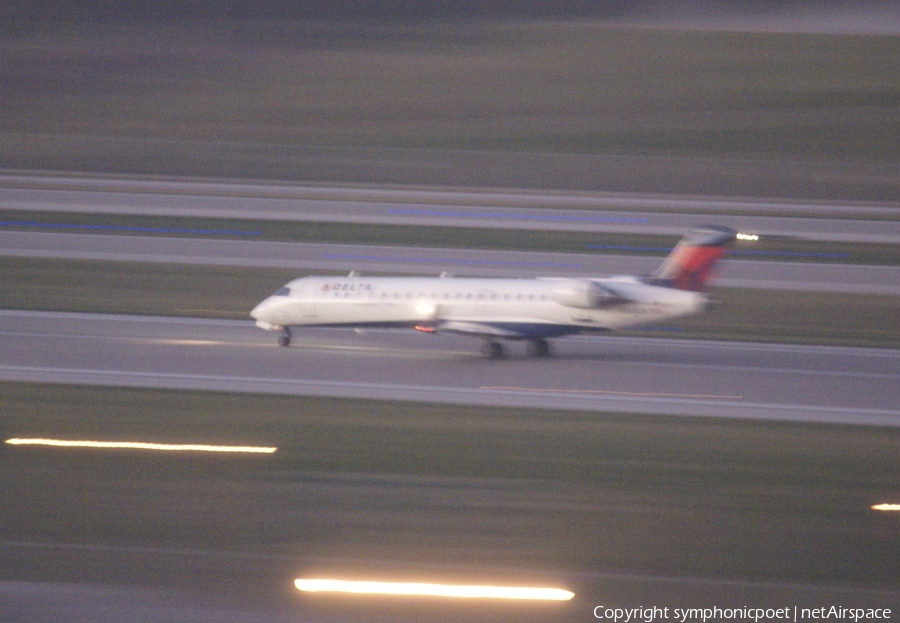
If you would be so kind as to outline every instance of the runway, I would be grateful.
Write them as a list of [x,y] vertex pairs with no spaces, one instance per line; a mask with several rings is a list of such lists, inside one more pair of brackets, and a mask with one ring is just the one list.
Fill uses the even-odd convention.
[[[59,194],[46,196],[16,193],[5,195],[8,190],[66,193],[99,193],[95,196],[133,196],[132,200],[115,208],[116,201],[101,201],[102,207],[87,205],[91,210],[119,210],[123,213],[141,213],[146,208],[169,210],[171,215],[214,216],[218,197],[255,197],[293,200],[313,198],[328,201],[395,202],[409,204],[445,205],[449,204],[468,205],[574,208],[639,208],[664,211],[698,211],[703,213],[756,212],[776,215],[797,209],[826,216],[873,216],[896,217],[900,212],[900,206],[882,202],[795,201],[630,193],[598,192],[570,193],[551,191],[456,188],[451,189],[386,186],[358,186],[341,187],[335,185],[219,180],[199,181],[170,178],[67,177],[8,173],[0,175],[0,198],[23,202],[24,209],[39,209],[39,203],[64,197]],[[181,211],[169,200],[138,199],[135,195],[208,196],[211,201]],[[280,212],[286,220],[297,211],[291,209]],[[192,212],[206,207],[210,212]],[[57,205],[64,207],[69,201],[64,200]],[[75,200],[74,205],[85,205]]]
[[896,387],[900,378],[900,352],[894,350],[607,337],[554,340],[554,356],[545,360],[528,359],[521,344],[510,344],[508,359],[488,362],[477,355],[477,339],[396,331],[374,331],[359,335],[349,330],[311,330],[298,332],[292,348],[278,348],[272,335],[257,328],[249,321],[234,321],[36,312],[4,311],[0,313],[0,378],[5,380],[209,390],[543,408],[747,418],[769,420],[900,426]]
[[[632,256],[419,248],[156,237],[0,231],[0,256],[94,260],[291,268],[301,271],[361,271],[435,275],[448,271],[459,275],[513,277],[556,276],[606,276],[620,274],[646,275],[660,264],[661,258]],[[734,287],[900,295],[900,267],[741,260],[724,261],[715,282],[720,285]]]
[[[556,339],[551,359],[531,360],[515,342],[501,362],[482,359],[475,339],[400,331],[301,330],[287,350],[249,321],[0,310],[0,380],[72,384],[82,398],[50,405],[32,397],[27,414],[13,413],[4,425],[39,430],[98,426],[109,437],[129,427],[161,436],[174,430],[228,437],[266,436],[280,448],[275,461],[247,464],[221,459],[75,455],[0,447],[0,528],[0,603],[5,614],[54,621],[316,621],[589,621],[595,606],[836,604],[869,608],[897,604],[890,553],[895,550],[896,518],[876,515],[868,505],[895,498],[891,469],[869,469],[863,458],[892,452],[877,443],[899,425],[900,350],[607,337]],[[292,268],[303,271],[352,271],[499,276],[643,274],[657,267],[659,258],[580,254],[519,253],[0,231],[0,254],[9,256]],[[0,207],[34,209],[377,222],[457,224],[459,215],[381,213],[377,210],[446,210],[460,195],[386,189],[353,199],[347,189],[303,188],[300,198],[275,195],[297,191],[274,186],[157,184],[131,181],[92,189],[82,180],[72,189],[18,197],[0,189]],[[577,592],[575,603],[563,608],[321,600],[299,597],[289,582],[311,571],[442,577],[463,581],[514,577],[545,580]],[[562,228],[686,229],[676,222],[549,221],[546,217],[662,217],[651,210],[689,210],[688,199],[610,196],[572,197],[469,193],[463,209],[484,211],[469,218],[483,226]],[[376,399],[415,406],[407,417],[390,402],[385,413],[339,413],[310,428],[290,406],[278,430],[266,414],[244,410],[195,422],[188,398],[160,391],[148,417],[121,424],[115,404],[69,410],[104,396],[92,386],[207,390],[204,401],[262,400],[249,394]],[[736,287],[900,294],[898,268],[742,261],[725,262],[718,284]],[[848,215],[894,219],[895,207],[803,205],[802,210],[837,217],[815,235],[896,235],[893,229],[857,230]],[[428,422],[420,404],[504,406],[523,410],[515,425],[483,423],[491,414],[483,408],[463,422]],[[547,474],[569,463],[583,423],[613,426],[585,440],[583,452],[596,463],[573,463],[570,479],[514,472],[515,462],[533,454]],[[753,209],[786,223],[779,213],[799,205],[706,199],[688,216]],[[357,457],[381,445],[415,459],[392,471],[358,467]],[[442,475],[471,468],[454,453],[482,443],[485,466],[512,465],[508,475]],[[826,452],[861,433],[871,436],[845,477]],[[318,454],[311,432],[338,444],[328,468],[308,467]],[[420,472],[416,462],[438,450],[451,453],[440,476]],[[871,556],[853,581],[843,581],[842,565],[865,552]],[[846,427],[784,426],[773,432],[751,420],[838,424]],[[710,430],[726,430],[726,444],[704,443]],[[552,412],[527,408],[577,411],[562,425]],[[654,438],[642,424],[649,421],[666,429]],[[619,205],[647,212],[590,210]],[[643,419],[640,414],[699,416]],[[24,396],[34,386],[15,385]]]
[[[748,233],[826,241],[900,243],[900,207],[889,205],[843,205],[820,202],[788,202],[600,194],[595,196],[525,193],[431,192],[421,191],[299,187],[273,185],[153,182],[149,181],[120,184],[105,181],[88,184],[83,180],[69,180],[0,176],[0,208],[12,210],[303,221],[470,227],[678,235],[701,224],[723,224]],[[813,214],[816,218],[778,217],[778,212]]]

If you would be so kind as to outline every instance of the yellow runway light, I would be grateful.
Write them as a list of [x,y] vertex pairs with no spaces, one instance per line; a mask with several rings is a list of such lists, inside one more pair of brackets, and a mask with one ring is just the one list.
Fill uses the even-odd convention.
[[491,598],[498,599],[566,601],[574,598],[574,593],[565,590],[552,588],[488,586],[474,585],[457,585],[422,583],[385,582],[369,581],[348,581],[329,579],[296,579],[295,586],[300,590],[306,592],[340,592],[344,593],[412,596],[430,596],[464,598]]
[[35,445],[59,447],[97,448],[108,449],[130,449],[164,451],[189,451],[212,452],[248,453],[274,453],[278,447],[242,446],[230,446],[195,444],[166,444],[135,442],[110,442],[83,440],[67,440],[32,438],[11,438],[4,442],[11,445]]
[[873,505],[870,507],[874,510],[881,511],[900,511],[900,504],[882,503],[884,504]]

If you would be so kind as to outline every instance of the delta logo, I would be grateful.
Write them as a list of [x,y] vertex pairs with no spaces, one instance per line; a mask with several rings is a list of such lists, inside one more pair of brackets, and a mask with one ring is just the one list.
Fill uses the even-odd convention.
[[338,282],[334,283],[326,283],[321,286],[321,292],[340,291],[352,292],[367,291],[372,291],[373,289],[372,284],[362,283],[343,283]]

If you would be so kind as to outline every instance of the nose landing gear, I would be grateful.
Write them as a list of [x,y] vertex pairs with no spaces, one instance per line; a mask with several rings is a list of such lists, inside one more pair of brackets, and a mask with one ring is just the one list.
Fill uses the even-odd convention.
[[291,334],[289,328],[285,327],[282,334],[278,338],[278,345],[282,347],[288,347],[291,342]]

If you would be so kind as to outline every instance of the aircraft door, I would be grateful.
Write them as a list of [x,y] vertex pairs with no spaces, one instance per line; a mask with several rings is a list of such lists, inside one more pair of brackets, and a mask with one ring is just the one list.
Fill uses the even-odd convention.
[[314,296],[316,292],[316,284],[307,282],[302,284],[298,292],[297,301],[298,309],[302,318],[310,318],[316,316]]

